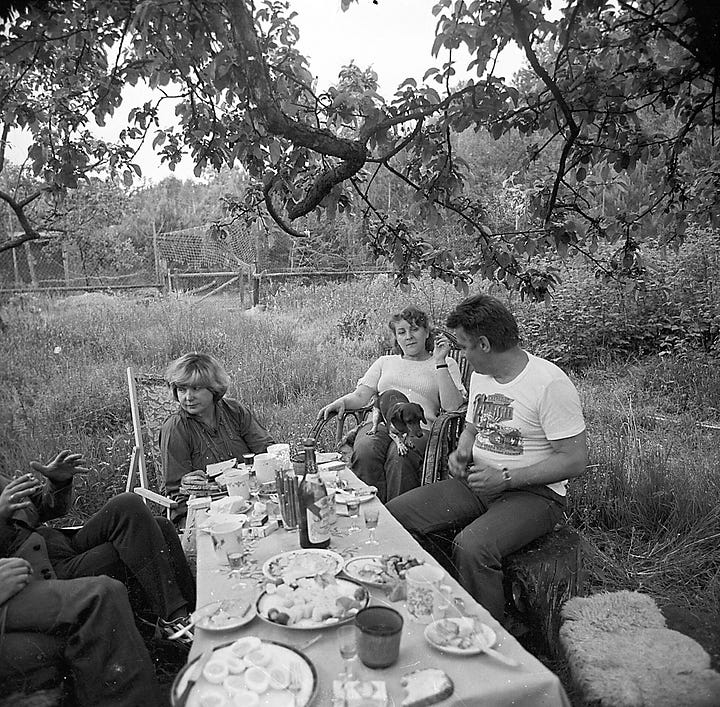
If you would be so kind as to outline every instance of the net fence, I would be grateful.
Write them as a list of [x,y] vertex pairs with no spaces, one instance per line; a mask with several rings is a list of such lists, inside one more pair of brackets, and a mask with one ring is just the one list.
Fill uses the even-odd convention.
[[214,223],[158,234],[156,242],[159,254],[172,269],[180,268],[185,270],[198,272],[215,268],[230,268],[252,270],[257,262],[256,245],[250,234],[249,229],[237,220]]

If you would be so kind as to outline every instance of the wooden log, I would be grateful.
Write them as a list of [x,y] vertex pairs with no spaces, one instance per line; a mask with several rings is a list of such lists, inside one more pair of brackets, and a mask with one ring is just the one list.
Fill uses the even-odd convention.
[[542,537],[505,559],[503,567],[506,599],[506,614],[512,619],[521,621],[530,630],[532,642],[547,655],[555,659],[561,659],[562,653],[558,637],[561,623],[561,608],[565,601],[571,597],[585,594],[587,579],[583,566],[583,552],[584,540],[577,532],[568,526],[561,526],[553,532]]

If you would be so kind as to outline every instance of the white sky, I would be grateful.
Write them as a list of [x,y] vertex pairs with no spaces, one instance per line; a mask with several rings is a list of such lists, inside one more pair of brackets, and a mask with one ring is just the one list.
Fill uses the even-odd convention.
[[[440,67],[447,58],[447,54],[434,59],[431,55],[436,20],[431,11],[437,0],[378,0],[377,6],[370,0],[360,0],[342,13],[340,0],[291,0],[290,5],[298,14],[295,21],[300,31],[299,50],[307,56],[311,70],[317,79],[319,91],[336,82],[340,68],[352,61],[363,70],[370,65],[378,74],[380,93],[388,98],[405,78],[411,77],[420,82],[426,70],[432,66]],[[180,179],[193,179],[191,159],[186,159],[172,172],[160,163],[150,147],[154,135],[150,135],[137,158],[146,180],[159,181],[173,174]],[[128,111],[149,98],[151,92],[133,88],[132,100],[127,99],[104,128],[92,131],[109,139],[124,127]],[[510,76],[520,67],[521,51],[516,47],[509,47],[503,54],[495,73],[499,76]],[[27,133],[14,136],[8,157],[18,164],[24,159],[30,139]],[[458,80],[465,77],[464,70],[468,62],[466,58],[455,56],[459,60],[456,68]],[[172,108],[168,106],[166,117],[172,117]]]

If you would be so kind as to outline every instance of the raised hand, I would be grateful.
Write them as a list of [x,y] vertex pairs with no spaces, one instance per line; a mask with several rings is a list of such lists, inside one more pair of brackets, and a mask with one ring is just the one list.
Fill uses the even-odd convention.
[[13,557],[9,558],[0,558],[0,606],[25,587],[29,582],[32,575],[32,569],[30,563],[20,558]]
[[83,458],[81,454],[72,453],[68,450],[63,450],[50,462],[46,465],[36,461],[31,461],[30,466],[35,470],[53,482],[61,484],[70,481],[77,473],[87,473],[91,470],[83,465],[87,463]]
[[16,512],[32,505],[32,501],[30,497],[38,491],[42,486],[41,482],[31,474],[25,474],[9,482],[5,487],[0,494],[0,519],[5,520],[9,518]]

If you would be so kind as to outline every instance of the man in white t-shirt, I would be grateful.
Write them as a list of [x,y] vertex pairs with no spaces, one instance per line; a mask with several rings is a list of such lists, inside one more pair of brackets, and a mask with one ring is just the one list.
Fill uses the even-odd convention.
[[522,350],[517,323],[511,312],[498,300],[486,295],[474,295],[462,301],[446,319],[473,370],[466,423],[456,450],[449,456],[450,479],[409,491],[386,504],[388,509],[428,549],[438,549],[443,538],[453,534],[452,563],[464,588],[500,622],[504,616],[502,559],[551,530],[563,517],[567,480],[584,473],[587,461],[585,425],[578,393],[566,374],[552,363]]

